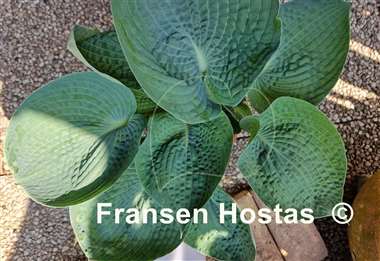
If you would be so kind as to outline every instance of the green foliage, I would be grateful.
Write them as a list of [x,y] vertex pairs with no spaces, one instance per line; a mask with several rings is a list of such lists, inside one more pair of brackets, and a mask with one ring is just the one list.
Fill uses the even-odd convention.
[[[32,94],[13,115],[6,137],[5,150],[6,161],[18,182],[35,201],[54,207],[70,206],[71,221],[81,246],[88,257],[95,260],[152,260],[169,252],[184,241],[202,253],[223,260],[253,260],[256,246],[250,236],[248,224],[218,223],[218,203],[231,205],[232,201],[217,188],[227,165],[231,149],[233,132],[238,133],[243,129],[250,134],[249,144],[238,161],[239,167],[253,188],[269,208],[279,204],[284,208],[312,208],[316,217],[330,216],[332,207],[341,200],[346,171],[345,149],[339,134],[327,117],[314,106],[324,99],[338,79],[348,51],[349,37],[349,2],[342,0],[294,0],[281,4],[276,0],[184,0],[180,1],[134,0],[111,0],[115,31],[101,31],[76,25],[70,36],[68,50],[94,72],[75,73],[49,83]],[[171,225],[157,224],[135,225],[110,223],[96,224],[96,205],[100,202],[111,202],[117,207],[144,209],[148,207],[180,209],[208,208],[209,224]],[[251,114],[252,107],[261,114]]]
[[105,32],[101,32],[96,29],[93,29],[80,26],[75,26],[69,38],[68,44],[68,48],[72,53],[76,57],[88,67],[103,76],[112,80],[118,80],[131,89],[135,97],[137,105],[136,113],[149,113],[155,110],[158,106],[150,99],[149,99],[139,85],[131,71],[127,62],[123,55],[122,50],[117,38],[116,32],[112,31]]
[[234,133],[240,133],[242,129],[239,123],[243,118],[251,115],[252,113],[251,109],[247,102],[244,101],[235,107],[231,107],[225,106],[224,105],[223,110],[229,118],[234,131]]
[[241,128],[246,131],[250,134],[250,141],[255,137],[260,127],[260,122],[257,116],[250,115],[241,119],[239,123]]
[[120,219],[120,224],[115,224],[114,218],[108,217],[103,217],[101,224],[97,224],[97,203],[112,203],[113,206],[118,206],[127,209],[134,208],[138,209],[141,213],[143,209],[154,208],[159,212],[161,208],[160,204],[146,193],[137,175],[135,168],[132,164],[121,176],[109,190],[90,200],[78,205],[70,207],[70,217],[73,228],[80,245],[89,259],[109,261],[153,260],[175,249],[182,241],[182,235],[183,229],[181,225],[176,223],[172,224],[163,224],[161,223],[153,224],[151,218],[147,224],[125,224],[123,216]]
[[120,215],[120,224],[115,224],[113,213],[111,218],[102,218],[101,224],[97,224],[97,203],[111,202],[113,206],[122,206],[126,209],[136,208],[140,212],[153,207],[158,212],[164,207],[146,192],[137,174],[134,164],[129,167],[109,190],[81,204],[70,207],[70,217],[73,228],[80,245],[89,259],[109,261],[141,261],[152,260],[172,251],[183,241],[206,255],[212,256],[220,260],[253,260],[255,255],[255,245],[249,227],[240,222],[232,225],[231,218],[227,216],[225,224],[219,224],[219,204],[224,203],[227,210],[231,210],[232,199],[218,187],[204,207],[210,217],[209,224],[191,223],[186,227],[178,223],[166,224],[158,222],[154,225],[149,218],[147,224],[122,224],[124,216]]
[[[219,260],[230,260],[239,261],[254,260],[256,253],[256,247],[251,235],[250,227],[242,222],[238,219],[236,224],[233,223],[231,216],[227,216],[224,224],[220,223],[220,204],[225,204],[225,211],[231,211],[233,202],[229,196],[220,188],[217,188],[213,195],[204,207],[210,215],[208,224],[191,224],[184,240],[187,244],[196,249],[204,255],[213,257]],[[237,210],[237,211],[239,217],[241,211]]]
[[146,121],[143,116],[135,114],[136,104],[132,93],[122,85],[99,76],[95,73],[75,73],[49,83],[35,92],[24,101],[13,116],[6,136],[5,151],[6,159],[18,183],[23,186],[30,196],[35,200],[43,204],[61,207],[79,203],[88,199],[103,191],[115,181],[132,160],[137,152],[141,135]]
[[112,0],[112,10],[114,23],[120,42],[130,66],[145,92],[161,107],[179,119],[188,123],[196,123],[203,122],[216,118],[221,110],[221,105],[234,106],[238,105],[246,94],[250,85],[258,75],[278,43],[279,33],[276,24],[276,17],[278,10],[278,0],[247,0],[231,1],[227,0],[209,1],[200,0],[162,1],[147,0],[135,1]]
[[307,102],[288,97],[278,98],[259,118],[260,128],[253,140],[241,155],[238,164],[240,169],[259,196],[268,206],[274,208],[277,203],[284,208],[295,208],[299,210],[306,208],[311,208],[315,217],[322,217],[331,215],[331,210],[336,204],[341,202],[346,171],[346,161],[344,144],[336,129],[326,116],[315,107]]
[[277,97],[290,96],[306,100],[316,105],[325,98],[337,81],[346,59],[349,46],[350,31],[349,26],[349,18],[350,2],[342,0],[294,0],[280,6],[279,17],[282,23],[280,44],[260,74],[253,83],[249,96],[253,106],[259,111],[265,110]]
[[147,137],[142,144],[136,157],[136,164],[137,172],[146,190],[164,206],[176,210],[180,208],[194,209],[202,207],[211,195],[222,177],[228,161],[232,144],[232,130],[228,118],[223,114],[211,121],[204,123],[193,125],[186,124],[178,120],[166,113],[160,113],[152,116],[148,126],[149,131]]

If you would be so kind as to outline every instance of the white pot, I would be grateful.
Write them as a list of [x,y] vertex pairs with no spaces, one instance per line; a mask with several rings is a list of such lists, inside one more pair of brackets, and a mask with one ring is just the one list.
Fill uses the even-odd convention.
[[177,247],[174,251],[167,255],[158,259],[155,260],[157,261],[205,261],[206,259],[207,258],[187,245],[183,243]]

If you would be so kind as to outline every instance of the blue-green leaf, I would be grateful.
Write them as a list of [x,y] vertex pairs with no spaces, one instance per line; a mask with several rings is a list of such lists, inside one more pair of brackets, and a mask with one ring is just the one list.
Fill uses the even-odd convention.
[[193,223],[189,227],[185,237],[185,242],[189,245],[197,250],[204,255],[213,257],[218,260],[233,261],[254,261],[256,252],[254,240],[251,234],[249,225],[243,223],[240,219],[240,212],[238,208],[236,212],[237,214],[236,223],[233,223],[231,215],[226,215],[224,224],[220,222],[221,211],[220,213],[220,204],[224,204],[225,211],[232,211],[232,207],[233,201],[221,188],[217,188],[211,198],[204,206],[208,214],[208,224],[199,223],[197,224]]
[[121,84],[102,77],[94,72],[72,74],[51,82],[33,93],[18,109],[11,119],[5,142],[5,150],[6,160],[14,175],[18,184],[22,185],[30,196],[35,200],[45,205],[61,207],[83,202],[109,187],[120,175],[133,159],[138,149],[141,134],[145,126],[145,118],[140,115],[134,115],[136,108],[136,103],[132,93]]
[[[142,215],[143,211],[151,208],[160,213],[161,208],[160,204],[145,193],[140,181],[136,173],[134,166],[130,166],[114,184],[110,189],[96,197],[79,205],[70,207],[70,219],[77,239],[86,256],[91,260],[108,261],[142,261],[153,260],[158,257],[163,256],[175,249],[182,241],[182,226],[177,223],[165,224],[160,222],[154,223],[150,217],[147,223],[128,224],[125,219],[127,214],[123,211],[120,215],[119,224],[115,224],[115,215],[113,211],[117,208],[122,208],[126,211],[130,209],[136,209]],[[112,207],[101,209],[104,211],[111,211],[111,216],[102,216],[102,220],[101,225],[97,223],[97,203],[111,203]]]
[[159,1],[155,0],[112,0],[112,10],[115,27],[121,44],[131,69],[144,90],[153,101],[180,120],[189,123],[199,123],[214,119],[218,116],[221,110],[220,104],[231,106],[235,106],[240,103],[246,94],[250,85],[259,73],[278,44],[278,26],[276,18],[278,11],[278,0],[241,0],[237,1],[223,0],[214,1],[206,0]]
[[251,104],[259,111],[265,110],[277,97],[288,96],[299,98],[317,104],[322,101],[334,86],[338,79],[344,65],[348,51],[350,34],[349,23],[350,2],[342,0],[292,0],[281,5],[279,14],[282,24],[280,45],[253,84],[252,89],[249,93]]
[[238,166],[256,192],[266,205],[273,208],[278,204],[283,208],[295,208],[299,210],[306,208],[311,208],[315,218],[331,215],[331,211],[334,206],[342,201],[343,187],[346,175],[346,158],[344,144],[337,130],[324,114],[311,104],[299,99],[287,97],[282,97],[275,100],[272,104],[259,118],[260,128],[256,135],[247,148],[242,153],[238,162]]
[[116,32],[112,31],[106,32],[101,32],[95,29],[79,26],[75,26],[70,36],[68,44],[68,48],[72,53],[75,56],[89,68],[103,76],[111,80],[117,79],[130,88],[134,95],[136,100],[138,113],[148,113],[154,111],[157,107],[155,103],[150,99],[146,95],[139,85],[131,71],[122,51],[121,47],[117,38]]
[[223,175],[228,162],[232,144],[232,128],[227,117],[224,113],[214,120],[204,123],[193,125],[186,124],[176,119],[168,113],[160,113],[152,116],[148,125],[148,133],[147,137],[142,144],[136,157],[136,166],[137,172],[145,188],[150,195],[158,200],[162,205],[173,209],[186,208],[190,210],[203,206],[212,194]]

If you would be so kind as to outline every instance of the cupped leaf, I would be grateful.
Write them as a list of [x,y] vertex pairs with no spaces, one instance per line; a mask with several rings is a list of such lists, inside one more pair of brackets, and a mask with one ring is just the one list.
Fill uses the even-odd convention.
[[242,223],[239,217],[240,213],[239,209],[236,210],[237,216],[236,223],[232,223],[232,218],[229,214],[225,216],[225,221],[222,225],[220,221],[221,212],[220,211],[220,204],[224,204],[224,209],[227,211],[232,211],[232,204],[234,203],[231,199],[221,188],[217,188],[210,199],[203,208],[207,209],[208,217],[208,224],[200,223],[197,224],[193,223],[188,228],[184,241],[189,245],[197,250],[204,255],[213,257],[219,260],[232,261],[242,261],[255,260],[255,255],[256,251],[253,236],[251,233],[249,225]]
[[136,99],[138,113],[146,113],[154,111],[158,106],[150,99],[146,95],[139,85],[130,69],[126,59],[125,58],[115,31],[101,32],[99,30],[80,26],[75,26],[70,36],[68,44],[68,48],[72,53],[75,56],[88,67],[103,76],[112,80],[114,78],[120,81],[131,89]]
[[51,82],[33,93],[18,109],[11,119],[7,134],[5,145],[6,160],[16,179],[33,199],[43,204],[60,207],[76,204],[86,200],[109,187],[120,175],[132,160],[137,152],[141,135],[146,123],[145,117],[135,114],[136,104],[132,93],[121,84],[107,79],[91,72],[72,74]]
[[346,172],[346,160],[344,144],[337,130],[327,117],[310,103],[294,98],[282,97],[275,100],[272,104],[260,117],[260,128],[254,139],[243,152],[238,162],[238,166],[265,204],[273,208],[278,204],[284,208],[295,208],[299,210],[306,208],[312,208],[314,217],[330,216],[333,206],[342,201],[343,189]]
[[232,128],[227,117],[224,113],[217,118],[208,122],[195,125],[188,125],[176,119],[172,116],[166,113],[160,113],[152,116],[148,125],[148,133],[147,137],[142,144],[136,157],[136,166],[137,172],[146,190],[164,206],[173,209],[186,208],[190,210],[201,207],[209,199],[224,173],[224,171],[228,162],[232,144]]
[[76,25],[73,29],[70,35],[68,43],[68,48],[72,54],[76,57],[88,67],[97,72],[105,74],[119,80],[130,88],[134,88],[136,89],[140,88],[133,74],[130,70],[127,62],[124,56],[115,31],[101,32],[96,29]]
[[338,79],[344,65],[348,51],[350,34],[349,29],[349,15],[350,5],[349,1],[339,0],[292,0],[280,6],[279,14],[282,24],[280,45],[255,81],[249,94],[252,105],[259,111],[265,110],[277,97],[288,96],[299,98],[317,105],[327,95],[334,86]]
[[112,10],[115,27],[122,47],[132,70],[145,92],[160,106],[180,120],[189,123],[201,123],[217,117],[221,110],[220,104],[231,106],[239,104],[246,94],[248,88],[259,73],[277,45],[279,40],[278,25],[276,18],[278,10],[278,0],[244,0],[236,1],[222,0],[214,1],[194,0],[172,1],[140,0],[112,0]]
[[[182,227],[177,223],[166,224],[159,222],[160,218],[158,216],[158,222],[154,223],[150,217],[147,223],[134,223],[131,217],[130,224],[126,222],[127,213],[121,212],[119,219],[119,224],[115,223],[116,214],[114,212],[115,208],[123,208],[125,211],[133,209],[139,212],[138,219],[143,222],[142,214],[150,208],[160,213],[161,207],[158,202],[153,199],[146,194],[136,173],[134,166],[132,164],[112,186],[110,189],[94,198],[79,205],[70,207],[70,214],[71,224],[79,244],[87,257],[91,260],[104,261],[142,261],[153,260],[170,252],[176,248],[182,241]],[[110,216],[103,216],[100,224],[97,223],[97,211],[99,203],[112,203],[111,207],[102,207],[102,211],[110,211]]]

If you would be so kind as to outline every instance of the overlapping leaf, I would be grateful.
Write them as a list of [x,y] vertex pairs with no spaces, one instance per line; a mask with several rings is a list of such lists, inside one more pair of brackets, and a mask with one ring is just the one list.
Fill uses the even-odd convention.
[[185,237],[185,242],[206,256],[210,256],[216,258],[217,260],[234,261],[240,261],[255,260],[255,246],[253,238],[252,238],[249,225],[242,223],[239,217],[241,212],[237,209],[237,224],[232,223],[232,219],[230,215],[226,215],[224,225],[220,221],[220,204],[224,204],[226,211],[231,211],[233,202],[230,197],[219,188],[217,188],[211,198],[204,206],[208,214],[208,224],[199,223],[197,224],[194,223],[190,225]]
[[246,102],[247,101],[244,101],[235,107],[231,107],[223,106],[223,111],[225,112],[229,119],[233,128],[235,134],[236,133],[240,133],[241,131],[240,125],[239,123],[241,119],[252,114],[251,108],[249,106]]
[[282,96],[290,96],[306,100],[314,104],[318,104],[330,91],[337,81],[342,70],[348,52],[350,35],[349,30],[349,15],[350,5],[349,1],[339,0],[292,0],[280,6],[279,14],[282,24],[280,45],[268,62],[252,86],[253,90],[248,93],[252,104],[257,110],[262,111],[275,99]]
[[41,203],[52,206],[64,206],[79,203],[90,198],[110,186],[120,175],[134,157],[138,148],[141,134],[145,125],[145,118],[140,115],[134,115],[136,108],[136,103],[131,92],[121,84],[107,79],[91,72],[92,73],[75,73],[49,83],[35,92],[21,105],[13,116],[8,130],[5,145],[6,159],[16,178],[17,182],[23,186],[32,198]]
[[240,103],[254,79],[258,75],[278,43],[278,26],[276,19],[278,8],[278,0],[242,0],[238,1],[220,0],[216,1],[206,0],[161,1],[153,0],[112,0],[112,10],[114,23],[122,47],[132,70],[145,92],[160,106],[180,120],[189,123],[201,123],[217,117],[221,110],[220,104],[231,106],[235,106]]
[[[114,183],[110,189],[96,197],[88,201],[76,206],[70,207],[70,214],[71,222],[76,236],[82,249],[88,258],[92,260],[117,261],[140,261],[153,260],[170,252],[176,248],[182,241],[182,228],[178,223],[164,224],[160,222],[154,224],[150,218],[148,223],[128,224],[125,219],[127,214],[124,213],[120,214],[120,220],[119,224],[115,224],[115,216],[112,212],[115,208],[134,209],[138,210],[141,216],[143,211],[153,207],[159,214],[161,208],[160,204],[145,193],[133,165]],[[112,207],[103,209],[111,212],[111,216],[103,216],[101,225],[97,223],[97,203],[112,203]]]
[[243,152],[238,162],[238,166],[258,195],[269,207],[273,207],[277,204],[284,208],[295,208],[299,210],[312,207],[315,217],[329,216],[334,205],[341,202],[346,172],[346,160],[344,144],[334,125],[328,120],[326,116],[311,104],[295,98],[283,97],[275,100],[272,104],[260,117],[260,128],[253,140]]
[[223,112],[217,119],[205,123],[193,125],[188,125],[176,119],[172,116],[166,113],[152,115],[148,125],[149,132],[147,137],[142,144],[136,157],[136,166],[137,172],[146,190],[164,206],[174,209],[185,208],[189,209],[198,208],[205,204],[208,199],[212,194],[223,174],[228,161],[232,143],[232,128],[227,117]]
[[137,113],[146,113],[154,111],[157,106],[153,101],[149,99],[139,85],[131,71],[122,51],[121,47],[117,38],[116,32],[112,31],[106,32],[101,32],[96,29],[93,29],[80,26],[75,26],[70,36],[68,44],[68,49],[82,62],[91,69],[112,80],[114,78],[120,81],[128,87],[129,87],[135,96],[137,105]]

